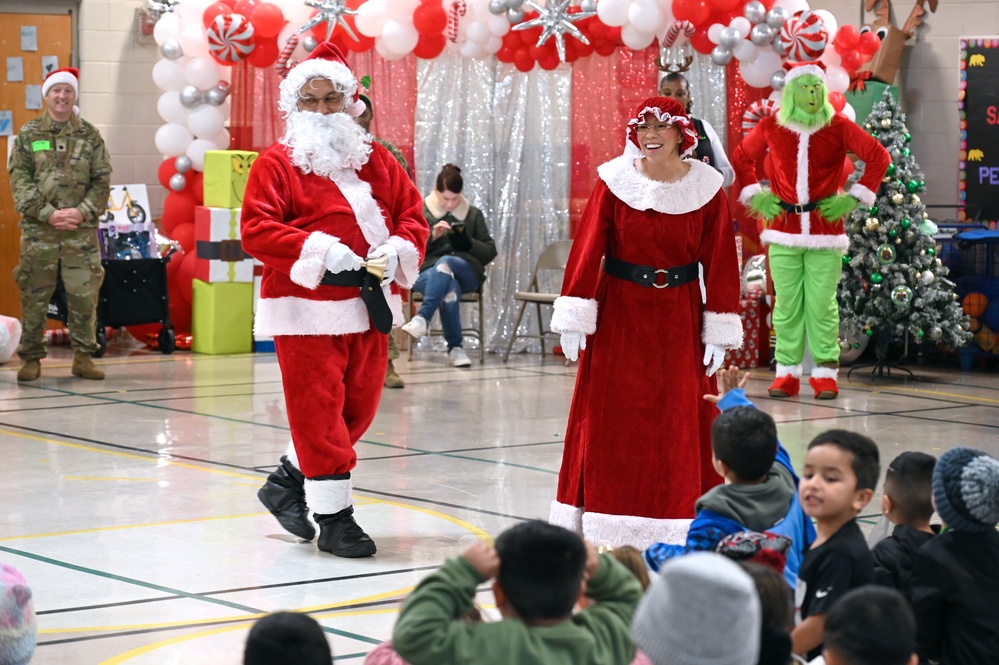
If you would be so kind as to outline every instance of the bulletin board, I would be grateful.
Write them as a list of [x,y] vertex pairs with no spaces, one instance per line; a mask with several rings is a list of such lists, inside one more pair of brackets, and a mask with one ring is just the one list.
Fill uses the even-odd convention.
[[976,219],[994,228],[999,215],[999,36],[989,37],[960,37],[960,78],[959,107],[961,136],[959,162],[959,194],[962,205],[960,209],[961,219]]

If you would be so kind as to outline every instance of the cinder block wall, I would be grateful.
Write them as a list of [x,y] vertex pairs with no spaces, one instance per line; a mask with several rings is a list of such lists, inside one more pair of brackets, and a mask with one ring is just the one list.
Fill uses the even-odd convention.
[[[96,124],[104,134],[115,163],[114,183],[146,182],[149,188],[154,215],[159,215],[166,192],[156,181],[156,170],[162,159],[154,147],[153,136],[161,123],[155,108],[159,93],[151,78],[151,68],[159,57],[156,43],[139,44],[135,37],[134,12],[141,4],[138,0],[82,0],[80,16],[81,101],[86,117]],[[999,3],[994,0],[949,1],[940,3],[936,14],[927,13],[915,39],[908,42],[896,84],[903,89],[903,103],[911,133],[913,154],[926,174],[927,190],[924,201],[933,204],[953,204],[957,199],[958,142],[959,138],[957,101],[958,81],[958,40],[959,36],[999,34]],[[858,25],[875,17],[862,13],[862,0],[816,0],[812,8],[830,10],[840,22]],[[913,6],[901,1],[892,7],[896,26],[901,27]]]

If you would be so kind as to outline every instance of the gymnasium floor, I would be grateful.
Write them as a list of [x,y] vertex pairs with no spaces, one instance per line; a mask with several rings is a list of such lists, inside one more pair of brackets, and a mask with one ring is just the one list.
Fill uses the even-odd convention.
[[[449,369],[442,354],[429,351],[396,362],[407,388],[385,391],[377,420],[357,447],[359,462],[354,478],[358,521],[378,543],[378,555],[368,560],[335,559],[285,533],[256,500],[255,492],[288,443],[279,370],[273,354],[215,357],[179,352],[167,357],[122,340],[113,340],[102,363],[109,377],[100,383],[70,377],[71,351],[57,347],[44,362],[42,380],[22,387],[15,382],[16,359],[0,369],[0,455],[5,462],[0,495],[0,560],[21,569],[33,590],[40,632],[33,665],[150,664],[235,665],[241,662],[242,643],[255,616],[279,609],[307,610],[325,626],[338,663],[361,663],[368,650],[389,636],[401,597],[446,557],[455,555],[476,538],[485,538],[524,518],[546,518],[554,492],[575,370],[550,356],[519,355],[505,365],[495,353],[469,370]],[[867,374],[842,383],[839,400],[819,403],[808,397],[779,402],[763,397],[772,375],[755,370],[747,393],[777,420],[782,441],[800,466],[804,446],[814,434],[832,427],[856,428],[880,444],[883,465],[904,449],[938,453],[955,445],[973,445],[999,456],[999,378],[994,370],[961,373],[955,368],[915,368],[918,380],[869,380]],[[879,494],[865,512],[867,526],[878,516]]]

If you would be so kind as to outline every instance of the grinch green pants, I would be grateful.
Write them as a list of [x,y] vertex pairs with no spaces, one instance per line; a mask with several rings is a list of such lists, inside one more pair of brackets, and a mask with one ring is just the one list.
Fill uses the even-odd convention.
[[774,285],[775,297],[773,324],[776,335],[775,357],[778,364],[792,366],[801,364],[804,353],[804,341],[806,333],[810,352],[817,366],[838,367],[840,350],[838,342],[839,334],[839,315],[837,299],[837,287],[842,269],[842,253],[835,250],[816,250],[770,244],[768,252],[770,269]]

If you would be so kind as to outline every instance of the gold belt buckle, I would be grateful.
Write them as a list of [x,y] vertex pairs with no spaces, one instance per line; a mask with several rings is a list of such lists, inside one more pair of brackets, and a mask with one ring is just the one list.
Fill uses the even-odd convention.
[[796,203],[795,205],[794,203],[794,211],[795,213],[800,215],[806,212],[805,208],[807,204]]

